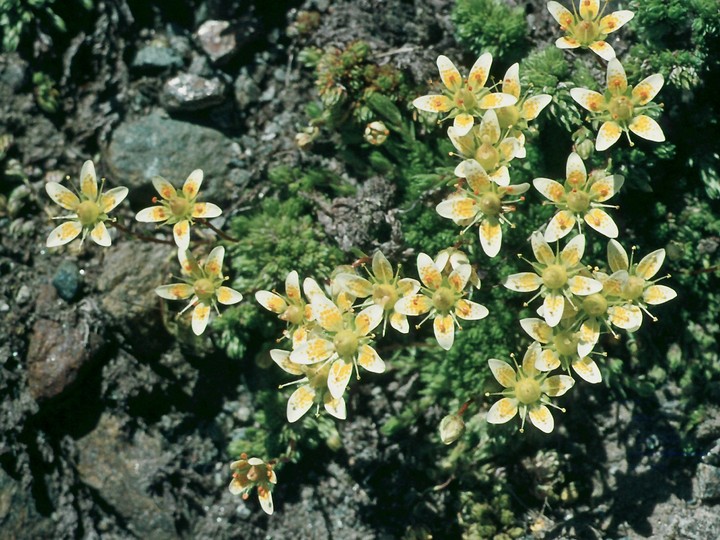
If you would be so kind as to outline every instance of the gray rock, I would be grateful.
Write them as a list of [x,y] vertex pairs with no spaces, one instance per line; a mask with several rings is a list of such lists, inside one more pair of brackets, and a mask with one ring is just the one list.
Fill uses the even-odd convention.
[[3,538],[51,538],[56,537],[53,520],[49,517],[43,516],[36,510],[36,506],[32,491],[8,475],[0,467],[0,528],[3,532]]
[[234,92],[237,103],[241,109],[245,109],[252,104],[257,102],[260,97],[262,92],[260,87],[254,78],[250,76],[246,68],[243,68],[236,79],[234,85]]
[[82,369],[96,359],[102,343],[101,338],[91,331],[86,322],[81,320],[76,324],[63,324],[47,319],[40,319],[35,322],[29,344],[27,356],[28,384],[31,395],[39,402],[58,396],[75,383]]
[[174,526],[173,515],[174,504],[162,497],[152,497],[151,492],[151,482],[158,470],[167,465],[173,457],[163,451],[163,441],[161,437],[141,431],[136,432],[128,442],[117,418],[104,413],[95,429],[77,442],[78,452],[77,470],[82,481],[97,491],[110,506],[126,520],[127,527],[136,538],[173,539],[178,537]]
[[231,23],[227,21],[213,20],[208,20],[201,25],[197,31],[196,36],[199,43],[205,52],[214,63],[221,63],[230,59],[238,51],[238,45],[235,32],[231,27]]
[[78,266],[73,262],[69,260],[65,260],[59,266],[52,280],[52,283],[60,297],[65,301],[70,302],[74,300],[79,292],[81,284],[81,280]]
[[[160,175],[179,187],[193,169],[203,168],[205,178],[201,192],[201,201],[206,194],[208,200],[218,201],[210,198],[212,190],[220,194],[225,191],[220,181],[227,176],[230,163],[235,159],[230,140],[218,131],[185,122],[175,121],[155,114],[119,125],[104,156],[104,162],[115,184],[128,186],[131,192],[141,188],[151,188],[151,177]],[[142,202],[149,203],[149,198]]]
[[226,92],[224,83],[218,79],[209,79],[189,73],[185,73],[172,78],[165,83],[161,97],[162,104],[168,111],[191,111],[205,109],[222,103],[225,99]]
[[713,500],[720,498],[720,467],[702,463],[698,465],[694,482],[693,490],[695,497],[704,501]]
[[7,53],[0,56],[0,85],[7,86],[10,92],[16,92],[21,89],[23,85],[27,82],[27,72],[28,64],[16,53]]
[[[122,339],[145,354],[151,354],[163,346],[158,336],[162,326],[159,297],[155,294],[154,289],[165,282],[170,272],[178,272],[176,261],[172,256],[174,246],[155,244],[140,244],[139,242],[127,241],[118,244],[117,248],[109,252],[106,257],[103,271],[98,278],[97,287],[102,294],[100,302],[101,308],[113,319]],[[168,227],[168,238],[173,237]]]
[[146,71],[160,71],[172,68],[179,68],[183,66],[183,57],[170,47],[150,45],[139,50],[132,63],[132,67]]

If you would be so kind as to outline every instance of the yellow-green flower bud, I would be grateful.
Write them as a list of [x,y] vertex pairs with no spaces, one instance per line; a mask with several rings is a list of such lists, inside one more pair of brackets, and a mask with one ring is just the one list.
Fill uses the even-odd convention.
[[440,437],[443,443],[447,445],[451,444],[461,437],[465,430],[465,424],[461,416],[457,414],[451,414],[446,416],[441,420],[439,428],[440,433]]

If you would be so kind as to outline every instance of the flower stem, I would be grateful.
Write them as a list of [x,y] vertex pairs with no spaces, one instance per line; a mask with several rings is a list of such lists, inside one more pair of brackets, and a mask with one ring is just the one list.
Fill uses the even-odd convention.
[[175,245],[175,241],[166,240],[144,235],[139,234],[124,226],[120,224],[116,221],[111,221],[111,225],[121,231],[137,239],[142,241],[162,244],[171,245]]
[[215,232],[219,236],[225,240],[235,243],[239,243],[240,241],[228,235],[213,225],[207,220],[203,218],[198,218],[197,222],[202,224],[210,229]]

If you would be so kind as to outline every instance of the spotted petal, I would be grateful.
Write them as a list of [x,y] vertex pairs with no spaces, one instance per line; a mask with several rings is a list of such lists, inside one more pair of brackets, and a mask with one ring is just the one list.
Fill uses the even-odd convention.
[[525,120],[528,121],[534,120],[544,108],[548,106],[552,101],[552,96],[548,94],[539,94],[528,99],[523,103],[522,110],[522,115]]
[[490,178],[483,167],[474,159],[466,160],[461,163],[463,175],[466,179],[471,190],[477,194],[488,190],[491,182]]
[[596,150],[603,151],[608,149],[618,141],[622,133],[622,130],[616,122],[612,121],[606,121],[601,126],[596,141]]
[[424,295],[417,294],[415,295],[407,296],[399,299],[395,305],[395,311],[401,314],[413,316],[426,313],[433,308],[432,300]]
[[301,297],[299,282],[299,277],[297,271],[292,270],[286,277],[285,284],[285,288],[286,296],[292,301],[296,302],[300,301]]
[[614,48],[608,43],[605,41],[599,40],[594,42],[589,45],[589,49],[596,53],[599,56],[606,61],[609,61],[616,58],[616,54]]
[[551,327],[557,326],[562,318],[565,304],[564,298],[561,294],[553,293],[549,293],[545,298],[543,304],[543,313],[546,323]]
[[454,322],[451,315],[437,315],[434,320],[434,333],[439,346],[448,351],[452,346],[454,341]]
[[293,375],[302,375],[303,373],[302,367],[290,361],[290,351],[287,351],[279,349],[270,349],[270,355],[273,361],[283,370]]
[[603,282],[603,293],[607,296],[621,296],[623,288],[628,279],[629,275],[626,270],[617,270]]
[[341,359],[337,359],[331,365],[327,383],[330,393],[334,399],[342,397],[352,374],[353,366],[352,362],[347,362]]
[[576,152],[572,152],[568,157],[566,164],[566,180],[572,187],[577,188],[584,186],[587,180],[587,175],[586,168],[581,157]]
[[173,234],[175,242],[179,249],[186,250],[188,249],[190,240],[190,225],[188,220],[183,220],[173,225]]
[[441,286],[442,282],[442,277],[440,272],[430,257],[426,253],[421,253],[418,255],[417,262],[418,272],[421,280],[427,287],[434,290]]
[[128,193],[128,188],[122,186],[111,189],[101,195],[100,202],[100,208],[103,213],[108,213],[120,204],[126,197]]
[[455,311],[456,316],[466,320],[479,320],[485,318],[489,313],[488,309],[482,305],[465,299],[461,299],[456,302]]
[[55,182],[48,182],[45,186],[46,191],[52,200],[61,207],[68,210],[75,211],[80,203],[79,198],[71,191],[60,184]]
[[452,197],[441,202],[436,206],[436,210],[439,215],[445,218],[456,220],[471,220],[478,214],[479,209],[475,200],[467,197]]
[[478,106],[483,109],[494,109],[511,106],[517,104],[517,99],[514,95],[498,92],[488,94],[480,99]]
[[600,31],[605,34],[611,33],[617,30],[628,22],[634,18],[634,12],[627,10],[620,10],[611,13],[601,18],[599,24]]
[[450,126],[447,131],[448,137],[460,155],[467,157],[474,155],[475,148],[474,137],[470,135],[462,136],[458,134],[453,126]]
[[448,276],[448,280],[451,286],[455,291],[460,292],[464,290],[469,280],[473,268],[468,264],[458,265]]
[[171,217],[169,210],[163,206],[154,206],[143,209],[136,214],[136,221],[148,223],[165,221]]
[[515,370],[511,365],[504,361],[492,358],[488,360],[489,366],[496,380],[505,388],[510,388],[514,386],[517,380],[517,375]]
[[568,281],[568,285],[571,292],[576,295],[581,296],[585,296],[600,292],[603,286],[600,282],[594,279],[577,275],[572,277]]
[[218,302],[224,305],[232,305],[240,302],[243,298],[242,294],[229,287],[223,286],[219,286],[216,292],[216,295]]
[[662,74],[654,74],[641,81],[632,91],[633,99],[641,106],[646,104],[654,98],[664,85],[664,79]]
[[394,277],[392,266],[381,251],[377,251],[374,255],[372,261],[372,271],[377,280],[384,282],[390,282]]
[[325,293],[315,280],[311,278],[306,278],[303,282],[303,289],[306,296],[311,302],[314,298],[319,296],[327,298],[325,295]]
[[205,273],[212,277],[218,278],[222,278],[222,269],[225,251],[223,246],[216,246],[210,253],[205,261],[203,266]]
[[615,59],[608,61],[607,74],[607,85],[608,89],[612,94],[616,95],[624,93],[627,88],[627,78],[623,67],[619,60]]
[[406,316],[398,312],[394,312],[390,317],[390,323],[393,328],[399,332],[405,334],[409,333],[409,324]]
[[258,303],[266,309],[274,313],[281,314],[286,310],[288,306],[285,300],[275,293],[268,291],[262,290],[255,293],[255,298]]
[[632,332],[638,329],[642,323],[642,311],[636,306],[628,304],[623,306],[613,306],[608,309],[608,313],[610,321],[612,324],[618,327]]
[[547,406],[541,404],[530,408],[528,415],[533,425],[540,430],[546,433],[551,433],[554,428],[554,420],[550,411]]
[[171,300],[180,300],[189,298],[192,296],[194,291],[192,285],[181,283],[173,284],[160,286],[155,289],[156,294],[163,298]]
[[416,98],[413,102],[413,106],[423,111],[437,113],[450,111],[454,106],[452,100],[446,96],[442,95],[427,95]]
[[500,424],[505,423],[512,419],[518,413],[518,403],[516,399],[509,398],[505,397],[493,404],[487,414],[487,421],[492,424]]
[[474,118],[471,114],[463,113],[458,115],[454,118],[453,125],[457,134],[460,136],[464,136],[468,134],[472,128],[474,124]]
[[616,193],[619,191],[624,183],[624,177],[616,174],[614,175],[609,175],[601,179],[594,182],[590,187],[589,191],[593,201],[599,202],[603,202],[611,198]]
[[290,397],[287,404],[287,414],[288,422],[293,423],[300,419],[313,405],[316,395],[316,391],[308,385],[303,385],[296,389]]
[[334,344],[330,341],[320,338],[314,338],[306,341],[292,351],[290,358],[293,363],[305,365],[313,364],[329,359],[334,353]]
[[[495,171],[491,174],[487,176],[494,182],[499,186],[504,187],[509,187],[510,181],[509,169],[505,166],[501,166]],[[529,183],[528,186],[529,189]]]
[[545,232],[544,237],[547,242],[554,242],[564,237],[571,232],[576,223],[576,219],[574,213],[568,210],[561,210],[554,215],[547,227]]
[[565,195],[565,190],[562,184],[553,180],[546,178],[535,178],[532,183],[535,188],[545,197],[550,200],[557,203],[561,202]]
[[494,257],[499,253],[502,242],[502,229],[499,221],[495,218],[486,218],[481,223],[479,229],[479,236],[483,250],[488,257]]
[[70,242],[77,237],[81,233],[83,228],[79,221],[69,221],[60,225],[51,231],[47,239],[46,244],[47,247],[56,247],[64,245]]
[[582,358],[588,356],[598,341],[600,334],[600,322],[594,318],[592,319],[588,319],[583,322],[579,330],[579,341],[577,347],[578,356]]
[[344,398],[333,398],[328,392],[324,397],[324,407],[327,412],[334,417],[341,420],[345,420],[347,416],[346,404]]
[[590,112],[599,112],[604,108],[605,100],[602,94],[583,88],[572,88],[570,91],[571,96],[577,103]]
[[522,272],[507,276],[503,284],[507,288],[519,292],[529,292],[534,291],[541,287],[543,283],[541,277],[534,273],[528,272]]
[[80,175],[80,191],[91,200],[96,200],[98,193],[97,179],[93,162],[91,160],[87,160],[83,164]]
[[664,261],[666,253],[664,249],[661,248],[652,252],[641,259],[636,268],[635,274],[647,280],[656,275]]
[[338,287],[358,298],[365,298],[373,294],[373,286],[368,280],[354,274],[346,273],[340,273],[333,278]]
[[560,49],[575,49],[580,47],[580,42],[574,38],[568,36],[564,36],[557,39],[555,43],[556,47]]
[[487,137],[490,143],[493,144],[499,141],[501,133],[499,121],[496,112],[490,108],[484,113],[477,135],[480,140],[482,140]]
[[526,318],[520,320],[521,326],[531,338],[543,344],[547,343],[552,339],[553,331],[542,319],[534,318]]
[[593,208],[584,215],[584,220],[589,226],[605,236],[609,238],[616,238],[619,233],[618,228],[614,221],[603,209],[597,208]]
[[468,78],[468,83],[472,91],[477,91],[484,87],[487,81],[492,63],[492,55],[489,53],[484,53],[476,60],[471,69]]
[[338,306],[325,296],[317,295],[312,298],[312,305],[314,317],[323,329],[330,332],[338,332],[344,328],[342,313]]
[[156,190],[163,199],[168,200],[177,195],[176,189],[165,179],[156,175],[152,180],[153,185]]
[[442,82],[449,90],[454,92],[459,89],[462,83],[462,79],[461,75],[451,60],[443,55],[437,57],[437,65]]
[[584,253],[585,245],[585,235],[575,235],[562,250],[560,255],[561,259],[566,266],[567,267],[571,267],[578,264]]
[[356,331],[361,335],[367,335],[379,325],[383,318],[384,311],[382,306],[375,304],[364,309],[356,316],[355,323]]
[[629,261],[627,253],[620,243],[615,240],[610,240],[607,247],[607,256],[610,269],[614,272],[621,270],[628,270],[629,266]]
[[97,223],[90,233],[90,236],[93,241],[99,245],[105,247],[109,247],[111,244],[111,238],[109,233],[103,221]]
[[192,315],[192,330],[198,336],[202,334],[206,328],[210,317],[211,306],[204,303],[200,303],[195,306]]
[[192,216],[194,218],[216,218],[222,214],[222,210],[216,204],[210,203],[204,202],[206,203],[195,203],[193,207]]
[[552,1],[547,2],[547,8],[551,15],[556,20],[563,30],[567,29],[574,21],[574,17],[572,13],[566,8],[556,1],[550,0]]
[[582,18],[586,20],[592,20],[598,15],[600,7],[599,4],[599,0],[580,0],[579,5],[579,13]]
[[592,384],[596,384],[602,381],[601,373],[597,365],[589,356],[587,356],[578,359],[571,364],[573,370],[584,380]]
[[513,96],[519,99],[520,94],[519,65],[517,62],[508,68],[505,74],[502,85],[502,92]]
[[563,375],[556,375],[547,378],[542,384],[541,389],[544,393],[551,397],[558,397],[563,395],[574,386],[574,381],[571,376]]
[[652,118],[646,115],[639,115],[632,120],[628,127],[635,134],[647,140],[655,142],[661,142],[665,141],[665,136],[659,124]]
[[544,372],[548,372],[557,369],[561,364],[560,360],[558,356],[553,350],[549,349],[543,349],[542,351],[536,358],[534,366],[537,370]]
[[677,293],[669,287],[661,285],[652,285],[643,291],[643,299],[647,304],[656,305],[664,303],[677,297]]
[[197,169],[192,171],[184,183],[182,190],[185,195],[188,199],[193,199],[197,196],[201,186],[203,179],[203,172],[201,169]]
[[386,368],[385,364],[376,351],[369,345],[365,344],[360,347],[357,361],[359,365],[368,371],[375,373],[381,373],[385,372]]
[[546,265],[553,264],[555,260],[555,254],[548,244],[544,239],[542,234],[536,231],[531,236],[531,244],[534,255],[539,262]]

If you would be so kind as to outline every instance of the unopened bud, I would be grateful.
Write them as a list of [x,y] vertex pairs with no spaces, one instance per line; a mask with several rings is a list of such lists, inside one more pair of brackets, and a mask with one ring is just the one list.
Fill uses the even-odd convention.
[[439,427],[440,435],[442,442],[447,445],[451,444],[463,435],[465,428],[465,424],[460,415],[456,414],[451,414],[444,417],[441,422]]
[[382,121],[373,121],[366,126],[364,133],[365,140],[371,144],[378,146],[383,144],[386,140],[390,132]]

